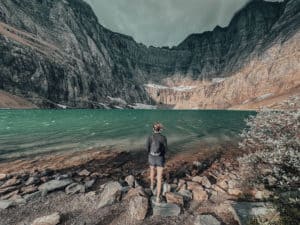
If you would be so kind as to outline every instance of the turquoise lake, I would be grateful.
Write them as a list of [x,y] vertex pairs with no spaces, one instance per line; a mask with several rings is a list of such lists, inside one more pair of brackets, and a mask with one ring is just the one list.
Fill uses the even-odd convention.
[[167,137],[170,151],[182,151],[194,147],[201,142],[212,143],[235,140],[239,137],[239,133],[246,127],[245,119],[256,112],[243,111],[209,110],[0,110],[0,162],[5,160],[31,156],[43,153],[52,153],[68,151],[76,151],[94,148],[130,150],[142,149],[144,145],[146,137],[151,134],[153,122],[159,121],[164,124],[165,128],[163,132]]

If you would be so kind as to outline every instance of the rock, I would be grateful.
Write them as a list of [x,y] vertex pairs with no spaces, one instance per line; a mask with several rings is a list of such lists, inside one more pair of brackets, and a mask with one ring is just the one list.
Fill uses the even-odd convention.
[[14,202],[15,203],[19,205],[23,205],[27,203],[26,199],[23,198],[19,195],[13,195],[15,196],[11,196],[13,197],[8,200],[13,200]]
[[0,198],[2,200],[6,200],[12,197],[13,196],[18,194],[19,190],[15,190],[15,191],[9,193],[5,195]]
[[45,177],[41,177],[40,180],[44,183],[48,182],[50,179],[50,177],[44,176]]
[[139,182],[136,180],[135,179],[134,186],[137,187],[141,186]]
[[224,179],[223,179],[217,183],[218,186],[225,190],[229,189],[228,188],[228,181]]
[[212,189],[219,193],[226,193],[226,191],[219,186],[215,184],[213,186],[212,184]]
[[203,186],[207,188],[211,188],[211,184],[209,180],[206,176],[200,177],[202,176],[196,176],[192,178],[192,181],[195,182],[202,184]]
[[270,175],[266,177],[266,180],[269,186],[272,186],[276,185],[277,181],[277,179],[273,176]]
[[36,176],[31,176],[33,177],[29,177],[26,182],[25,184],[26,186],[39,183],[40,181],[40,179]]
[[10,200],[0,200],[0,209],[6,209],[14,205],[14,201]]
[[171,185],[165,182],[164,181],[163,187],[162,194],[164,197],[167,192],[171,192]]
[[101,174],[97,172],[95,172],[91,174],[90,177],[94,178],[101,177]]
[[168,192],[167,191],[165,195],[168,203],[172,203],[182,206],[184,205],[184,200],[183,196],[177,193]]
[[192,178],[193,183],[194,182],[201,183],[202,179],[202,177],[200,176],[196,176]]
[[195,220],[194,225],[221,225],[221,222],[214,217],[215,216],[209,215],[198,215]]
[[202,188],[202,187],[198,182],[188,181],[187,184],[187,188],[188,190],[192,190],[198,188],[198,187]]
[[202,185],[207,188],[211,188],[211,184],[209,180],[206,176],[203,176],[201,182]]
[[171,203],[166,203],[162,202],[157,204],[156,202],[156,198],[154,195],[151,199],[151,202],[153,210],[153,216],[160,216],[164,217],[173,216],[177,216],[180,214],[181,210],[179,206],[175,204]]
[[57,180],[62,180],[67,179],[71,177],[70,174],[60,174],[62,175],[58,174],[55,178]]
[[40,176],[43,176],[41,177],[46,176],[52,176],[54,173],[54,171],[48,168],[46,169],[45,170],[41,172]]
[[239,186],[239,182],[236,180],[228,180],[228,189],[233,189]]
[[134,196],[142,196],[146,197],[147,196],[144,190],[141,186],[138,187],[129,189],[129,190],[123,199],[126,200],[132,198]]
[[126,177],[125,180],[130,187],[134,187],[135,185],[135,177],[132,175],[130,175]]
[[0,181],[5,180],[7,176],[8,175],[0,173]]
[[89,176],[91,173],[86,169],[83,170],[78,173],[79,176]]
[[15,177],[14,177],[10,179],[5,182],[1,187],[1,189],[4,188],[17,185],[21,183],[21,181]]
[[65,190],[66,194],[71,195],[69,194],[84,193],[85,191],[85,186],[77,183],[73,183],[69,185],[65,188]]
[[242,190],[241,190],[238,188],[229,188],[228,190],[228,194],[231,195],[235,196],[239,196],[243,193]]
[[271,197],[273,194],[273,193],[269,191],[264,189],[265,190],[253,190],[252,193],[254,197],[255,198],[259,200],[267,199]]
[[32,185],[28,186],[26,186],[21,188],[21,193],[24,194],[29,194],[37,191],[38,189],[36,186]]
[[23,198],[27,201],[29,201],[37,198],[42,196],[42,191],[38,191],[36,192],[32,192],[34,193],[24,195]]
[[171,185],[170,183],[171,191],[175,191],[177,189],[178,185],[173,183]]
[[103,190],[100,197],[100,201],[98,205],[98,208],[105,207],[103,206],[110,205],[116,202],[120,196],[120,195],[122,188],[122,187],[119,182],[113,181],[112,181],[105,184],[104,183]]
[[85,185],[84,183],[85,189],[89,189],[94,185],[96,180],[94,179],[86,181],[85,180]]
[[39,186],[39,190],[44,192],[48,192],[56,190],[61,189],[72,183],[72,180],[70,179],[67,179],[63,180],[52,180],[45,183]]
[[183,196],[185,200],[186,199],[188,201],[192,199],[193,197],[193,195],[191,191],[189,190],[181,190],[177,193]]
[[279,219],[279,214],[275,208],[271,203],[255,202],[233,202],[232,205],[233,214],[235,218],[239,223],[239,224],[244,225],[249,224],[252,219],[256,218],[262,221],[270,221],[272,220],[274,222]]
[[11,187],[1,188],[0,189],[0,194],[2,195],[15,190],[18,188],[15,186],[9,186]]
[[193,196],[193,200],[201,202],[208,200],[208,195],[206,191],[201,187],[199,185],[199,187],[192,190]]
[[60,221],[60,215],[57,213],[56,213],[46,216],[35,219],[31,225],[57,225]]
[[146,216],[148,208],[148,200],[146,197],[140,196],[136,196],[132,198],[129,203],[129,213],[132,219],[133,218],[139,220],[143,220]]

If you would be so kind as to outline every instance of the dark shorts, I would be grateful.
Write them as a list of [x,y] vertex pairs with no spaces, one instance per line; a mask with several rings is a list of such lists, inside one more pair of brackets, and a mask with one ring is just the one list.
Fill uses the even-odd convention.
[[150,166],[159,167],[164,167],[165,165],[165,157],[163,156],[153,156],[149,154],[148,157],[148,161],[150,165]]

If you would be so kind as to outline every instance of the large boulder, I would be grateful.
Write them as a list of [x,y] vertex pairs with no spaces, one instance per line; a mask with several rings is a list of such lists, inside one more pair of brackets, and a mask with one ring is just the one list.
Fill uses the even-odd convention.
[[130,200],[129,205],[129,214],[131,217],[131,218],[139,220],[143,220],[146,216],[148,208],[148,200],[146,197],[140,196],[135,196]]
[[45,183],[41,185],[40,185],[38,189],[43,192],[47,192],[45,193],[52,191],[65,188],[68,185],[72,183],[72,180],[70,179],[65,179],[63,180],[52,180]]
[[179,206],[173,203],[167,203],[163,202],[159,203],[156,203],[156,198],[154,195],[151,199],[151,201],[153,212],[153,216],[159,216],[166,217],[173,216],[177,216],[180,214],[181,210]]
[[215,216],[209,215],[198,215],[195,220],[194,225],[221,225],[221,222],[214,217]]
[[98,208],[105,207],[103,206],[110,205],[116,202],[120,196],[122,188],[121,184],[120,183],[115,181],[110,181],[112,182],[109,182],[104,185],[103,186],[103,191],[101,192],[100,201],[98,205]]
[[269,203],[259,202],[234,202],[236,203],[232,203],[232,208],[233,212],[232,212],[235,218],[239,223],[241,225],[248,225],[251,220],[256,218],[262,221],[268,221],[273,220],[271,221],[276,221],[276,219],[279,219],[279,214],[273,205],[273,204]]
[[46,216],[35,219],[31,225],[57,225],[60,221],[60,215],[57,213],[56,213]]

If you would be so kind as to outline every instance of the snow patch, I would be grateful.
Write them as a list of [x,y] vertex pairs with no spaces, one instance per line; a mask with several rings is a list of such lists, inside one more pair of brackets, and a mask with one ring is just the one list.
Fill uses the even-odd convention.
[[195,86],[183,86],[183,85],[171,87],[155,84],[145,84],[146,87],[157,89],[167,89],[177,91],[189,91],[195,88]]
[[130,105],[130,107],[132,107],[134,109],[157,109],[157,106],[153,105],[149,105],[140,103],[135,103],[134,105]]

